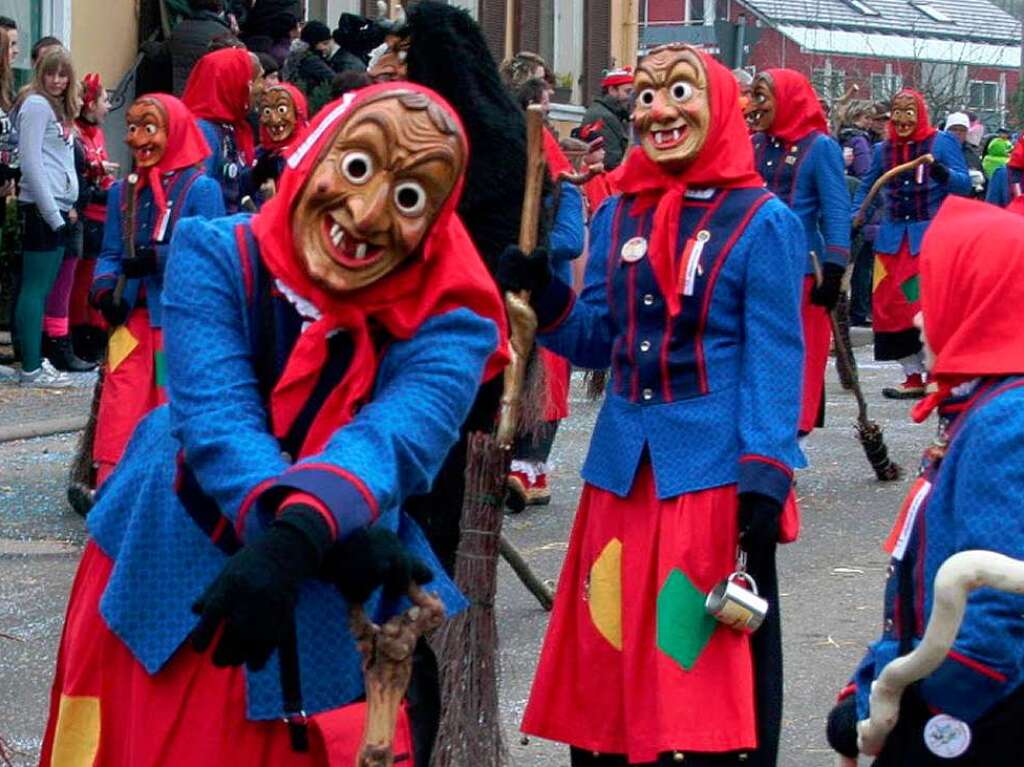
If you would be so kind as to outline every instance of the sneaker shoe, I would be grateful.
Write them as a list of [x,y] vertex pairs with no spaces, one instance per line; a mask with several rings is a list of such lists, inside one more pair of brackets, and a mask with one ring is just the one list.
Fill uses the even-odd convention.
[[72,380],[65,374],[58,371],[44,357],[39,368],[32,372],[20,371],[19,381],[22,386],[51,389],[67,388],[73,385]]
[[551,500],[551,494],[548,486],[546,474],[541,473],[536,475],[533,482],[526,490],[526,504],[530,506],[537,506],[548,505]]
[[506,497],[506,507],[513,513],[517,514],[523,511],[529,501],[529,491],[532,484],[526,472],[520,471],[511,471],[508,476],[506,483],[508,491]]
[[883,396],[890,399],[920,399],[924,397],[926,392],[926,386],[922,375],[917,373],[907,376],[904,382],[898,387],[887,387],[882,390]]

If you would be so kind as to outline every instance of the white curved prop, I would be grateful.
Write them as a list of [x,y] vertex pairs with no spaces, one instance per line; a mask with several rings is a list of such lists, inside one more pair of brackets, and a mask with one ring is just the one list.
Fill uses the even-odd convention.
[[872,756],[879,754],[898,720],[900,699],[905,688],[935,671],[946,658],[959,631],[969,593],[980,587],[990,587],[1007,592],[1024,593],[1024,562],[991,551],[971,550],[952,555],[940,568],[935,578],[934,603],[925,634],[920,644],[912,652],[889,663],[872,685],[870,697],[870,718],[858,723],[858,746],[861,753]]

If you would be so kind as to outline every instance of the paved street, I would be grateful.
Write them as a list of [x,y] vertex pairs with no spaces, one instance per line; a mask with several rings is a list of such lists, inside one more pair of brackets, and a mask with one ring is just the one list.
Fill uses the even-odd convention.
[[[812,467],[797,476],[804,524],[800,541],[785,548],[780,558],[786,663],[786,707],[782,767],[825,767],[834,764],[823,737],[823,717],[879,622],[881,585],[886,558],[879,548],[907,484],[876,484],[852,431],[854,399],[840,389],[830,371],[828,427],[814,434],[806,447]],[[0,444],[0,635],[0,678],[0,732],[16,750],[14,765],[34,765],[43,726],[53,664],[69,587],[84,538],[83,523],[64,502],[65,476],[78,436],[62,435]],[[523,745],[516,729],[528,692],[547,616],[502,564],[499,600],[503,666],[502,705],[513,766],[520,767],[560,767],[569,763],[562,747],[536,740]],[[572,418],[564,424],[555,446],[554,504],[506,520],[506,531],[544,579],[557,577],[581,483],[577,474],[587,446],[597,405],[584,400],[576,383]],[[931,434],[931,426],[913,426],[907,417],[908,404],[883,401],[878,392],[898,376],[897,368],[870,363],[866,348],[857,353],[874,416],[884,424],[889,446],[903,466],[912,467]],[[0,385],[0,425],[84,414],[92,387],[88,376],[81,376],[80,388],[62,393],[32,393]]]

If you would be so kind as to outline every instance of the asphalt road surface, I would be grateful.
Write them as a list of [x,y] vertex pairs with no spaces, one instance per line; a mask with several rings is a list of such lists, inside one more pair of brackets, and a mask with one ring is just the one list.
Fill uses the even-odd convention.
[[[829,767],[835,763],[823,736],[823,718],[880,623],[882,581],[887,560],[880,547],[908,483],[877,484],[853,434],[854,398],[840,389],[830,370],[826,427],[814,433],[805,446],[812,467],[797,474],[803,524],[800,541],[782,548],[780,563],[786,674],[782,767]],[[68,591],[85,538],[82,520],[69,510],[64,499],[67,466],[77,444],[76,434],[0,443],[0,635],[0,728],[0,732],[15,750],[14,765],[36,764]],[[498,605],[502,663],[501,702],[512,766],[519,767],[561,767],[569,762],[563,746],[533,739],[524,744],[518,730],[548,618],[507,567],[501,564]],[[573,391],[573,416],[562,424],[554,449],[553,504],[506,518],[505,531],[543,579],[557,579],[581,485],[578,473],[587,448],[597,405],[584,399],[577,379]],[[884,401],[878,392],[899,376],[896,366],[871,363],[867,349],[858,350],[862,378],[874,417],[883,424],[890,449],[902,465],[913,468],[932,434],[932,426],[910,424],[907,403]],[[76,390],[36,393],[0,385],[0,426],[82,414],[88,406],[92,378],[82,375]]]

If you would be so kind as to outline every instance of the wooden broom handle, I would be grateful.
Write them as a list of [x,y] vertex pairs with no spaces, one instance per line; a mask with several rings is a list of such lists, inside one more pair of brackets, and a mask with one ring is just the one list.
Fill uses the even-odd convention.
[[906,171],[913,170],[922,164],[934,162],[934,155],[927,153],[913,160],[894,167],[880,176],[872,186],[862,202],[858,210],[854,220],[855,225],[863,224],[868,210],[875,197],[884,185],[894,177]]
[[528,255],[536,248],[544,174],[546,166],[543,148],[544,110],[540,105],[530,105],[527,110],[526,117],[527,143],[527,165],[522,214],[518,242],[520,250]]

